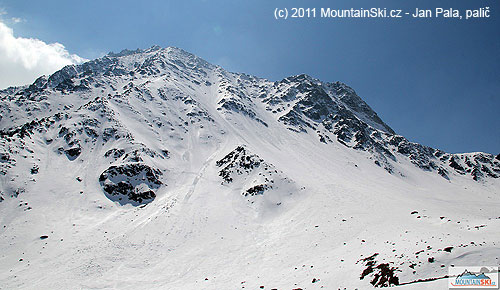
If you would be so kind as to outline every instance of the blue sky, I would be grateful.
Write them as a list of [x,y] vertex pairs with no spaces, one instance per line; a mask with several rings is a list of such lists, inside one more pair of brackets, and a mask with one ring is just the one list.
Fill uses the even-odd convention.
[[[90,59],[101,56],[107,52],[149,47],[153,45],[180,47],[231,71],[243,72],[274,80],[278,80],[291,75],[305,73],[325,81],[342,81],[349,85],[398,133],[413,141],[451,152],[483,151],[496,154],[500,153],[500,8],[500,2],[483,0],[467,1],[395,1],[213,1],[128,1],[36,1],[0,0],[3,22],[11,28],[16,37],[35,38],[47,43],[62,43],[69,53]],[[442,19],[305,19],[274,20],[273,12],[276,7],[356,8],[385,7],[411,11],[417,8],[453,7],[460,9],[490,7],[491,18],[468,20]]]

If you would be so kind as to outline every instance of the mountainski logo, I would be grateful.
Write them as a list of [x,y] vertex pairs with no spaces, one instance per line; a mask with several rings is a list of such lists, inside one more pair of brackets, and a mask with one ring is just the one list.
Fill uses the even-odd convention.
[[449,267],[449,288],[476,288],[498,289],[498,267]]

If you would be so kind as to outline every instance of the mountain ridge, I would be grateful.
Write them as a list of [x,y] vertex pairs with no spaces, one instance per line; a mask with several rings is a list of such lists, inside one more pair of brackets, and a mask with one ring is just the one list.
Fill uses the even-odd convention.
[[326,83],[306,75],[292,76],[275,82],[249,75],[229,72],[180,49],[153,47],[149,49],[113,53],[77,66],[68,66],[49,76],[40,78],[30,85],[0,91],[0,227],[0,243],[5,250],[0,257],[0,281],[9,288],[30,288],[32,280],[41,288],[66,289],[76,284],[81,287],[197,289],[250,288],[267,287],[280,289],[334,287],[360,288],[388,286],[445,275],[443,266],[463,262],[491,264],[498,255],[496,244],[500,157],[485,153],[451,154],[412,142],[397,134],[348,86],[340,82]]
[[[320,142],[327,143],[335,139],[342,144],[355,149],[375,151],[375,162],[390,172],[393,168],[388,160],[395,160],[394,152],[402,153],[410,158],[414,164],[425,170],[434,170],[447,179],[450,169],[460,174],[470,174],[476,181],[484,176],[498,178],[500,174],[500,165],[496,163],[494,155],[481,152],[477,153],[478,158],[469,154],[448,154],[443,151],[412,142],[397,134],[379,118],[377,114],[347,85],[339,82],[325,83],[304,74],[288,77],[280,81],[272,82],[244,74],[230,73],[217,66],[212,65],[200,58],[179,48],[171,47],[163,49],[157,45],[148,49],[124,50],[119,53],[110,53],[101,58],[78,65],[67,66],[48,77],[41,77],[28,87],[12,88],[1,92],[3,99],[11,95],[29,98],[48,89],[63,92],[67,90],[75,92],[89,90],[91,85],[100,86],[98,77],[111,77],[130,76],[134,78],[136,73],[141,77],[161,76],[181,69],[193,72],[195,76],[203,78],[207,75],[204,69],[213,70],[220,77],[237,77],[239,84],[250,81],[250,88],[243,86],[244,92],[241,87],[228,85],[227,79],[219,83],[218,94],[229,96],[218,101],[219,109],[243,114],[266,126],[266,122],[259,118],[253,108],[257,99],[266,104],[266,110],[278,116],[277,121],[287,125],[290,130],[299,132],[316,131]],[[266,89],[255,90],[258,83],[265,83]],[[79,80],[77,84],[71,80],[78,76]],[[195,80],[195,85],[200,85],[202,80]],[[449,164],[444,165],[438,164],[439,160]],[[26,115],[23,119],[29,119]]]

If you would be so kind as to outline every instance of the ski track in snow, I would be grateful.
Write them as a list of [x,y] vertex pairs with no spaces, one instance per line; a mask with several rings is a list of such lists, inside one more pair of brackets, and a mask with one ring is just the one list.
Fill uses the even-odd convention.
[[194,178],[192,183],[189,188],[189,189],[184,198],[184,203],[187,203],[195,190],[198,183],[203,176],[204,173],[207,167],[213,164],[214,159],[217,155],[219,153],[221,145],[217,144],[217,148],[213,154],[209,156],[209,158],[204,162],[199,171]]

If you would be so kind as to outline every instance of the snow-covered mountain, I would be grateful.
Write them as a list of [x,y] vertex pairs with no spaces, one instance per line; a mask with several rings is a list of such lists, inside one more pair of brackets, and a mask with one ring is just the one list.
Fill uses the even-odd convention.
[[402,285],[407,288],[446,287],[445,276],[450,265],[499,265],[500,195],[500,156],[483,153],[452,154],[411,142],[396,133],[348,86],[340,82],[326,83],[305,75],[294,76],[275,82],[244,74],[228,72],[178,48],[153,47],[146,50],[122,51],[79,65],[66,67],[48,77],[42,76],[31,85],[0,90],[0,262],[0,288],[11,289],[242,289],[365,289],[376,286]]

